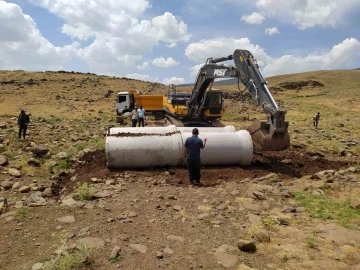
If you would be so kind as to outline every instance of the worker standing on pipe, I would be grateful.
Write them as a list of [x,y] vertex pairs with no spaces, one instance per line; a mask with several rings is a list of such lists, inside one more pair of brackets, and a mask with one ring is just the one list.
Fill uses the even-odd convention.
[[132,127],[136,127],[138,119],[138,114],[137,107],[135,104],[134,110],[132,112],[131,117],[132,123]]
[[201,164],[200,153],[201,149],[204,149],[207,141],[207,138],[204,139],[204,143],[200,138],[198,138],[199,131],[196,127],[192,131],[192,137],[187,138],[185,142],[184,157],[186,157],[187,161],[187,166],[189,173],[189,175],[190,183],[194,185],[200,185],[201,171]]

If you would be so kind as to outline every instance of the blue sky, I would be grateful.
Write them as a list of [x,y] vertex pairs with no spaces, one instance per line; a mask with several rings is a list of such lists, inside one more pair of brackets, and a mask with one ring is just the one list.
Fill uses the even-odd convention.
[[[165,83],[194,83],[196,72],[208,57],[216,57],[230,55],[236,49],[249,49],[258,61],[262,71],[267,76],[323,69],[343,69],[360,67],[360,0],[314,0],[310,1],[290,0],[166,0],[120,0],[116,1],[96,0],[87,1],[61,0],[13,0],[0,2],[0,69],[48,70],[57,70],[61,69],[129,77]],[[266,35],[266,29],[272,33]]]

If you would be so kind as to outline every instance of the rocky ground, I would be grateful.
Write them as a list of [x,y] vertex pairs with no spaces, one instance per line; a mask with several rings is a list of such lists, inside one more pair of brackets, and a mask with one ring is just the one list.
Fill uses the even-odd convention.
[[[114,104],[114,91],[109,93],[108,88],[119,89],[117,83],[126,83],[125,87],[138,88],[136,81],[100,77],[96,83],[94,75],[72,74],[58,78],[52,72],[44,82],[44,74],[30,74],[20,72],[0,81],[4,96],[0,108],[0,269],[232,269],[236,270],[255,269],[360,269],[360,210],[359,121],[356,104],[349,111],[333,109],[324,115],[317,130],[311,126],[311,116],[316,107],[303,107],[299,96],[289,97],[285,85],[277,84],[286,108],[291,106],[290,123],[291,146],[287,151],[256,153],[250,167],[203,167],[202,172],[203,187],[189,186],[186,168],[163,168],[159,169],[114,171],[106,169],[106,158],[104,154],[104,135],[107,127],[115,125]],[[229,94],[224,101],[226,110],[223,124],[232,124],[239,128],[245,128],[260,110],[249,103],[247,95]],[[17,94],[20,89],[28,102],[27,107],[33,113],[26,140],[18,140],[16,118],[20,102]],[[295,89],[307,86],[299,79],[293,82]],[[93,89],[91,102],[82,94]],[[139,89],[151,89],[158,86],[144,84]],[[147,119],[148,126],[162,124]],[[321,100],[326,105],[333,98]],[[328,82],[319,88],[327,89]]]
[[0,157],[1,182],[0,249],[0,269],[70,269],[74,266],[87,269],[360,269],[360,236],[359,167],[354,156],[337,156],[325,155],[320,152],[310,152],[295,145],[286,151],[273,153],[256,153],[251,167],[233,167],[203,168],[203,187],[189,187],[185,168],[167,168],[144,171],[110,171],[105,167],[106,160],[102,149],[103,131],[97,127],[107,124],[99,116],[87,123],[86,131],[79,126],[81,122],[46,123],[42,118],[35,119],[29,130],[29,138],[24,141],[16,140],[16,118],[10,118],[1,125],[2,130],[0,150],[4,153]]

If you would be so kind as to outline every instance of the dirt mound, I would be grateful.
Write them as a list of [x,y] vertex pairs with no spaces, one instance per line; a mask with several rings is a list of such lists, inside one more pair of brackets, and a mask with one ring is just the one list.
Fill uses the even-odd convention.
[[324,84],[321,83],[317,81],[312,80],[308,80],[306,81],[288,82],[282,83],[279,85],[283,88],[291,90],[300,90],[305,87],[314,87],[312,88],[319,87],[324,87]]
[[[332,169],[337,170],[350,164],[346,161],[328,159],[319,154],[306,152],[301,149],[293,149],[279,152],[271,152],[255,153],[252,165],[247,167],[237,166],[204,166],[202,170],[202,180],[205,187],[215,186],[224,181],[232,181],[241,180],[247,178],[251,179],[264,176],[270,173],[277,173],[283,180],[297,178],[301,177],[305,175],[310,175],[323,170]],[[120,173],[129,172],[135,176],[147,172],[149,176],[158,177],[168,171],[171,176],[166,182],[173,185],[187,187],[188,185],[188,173],[186,167],[168,168],[157,168],[137,170],[111,170],[106,167],[106,157],[104,151],[96,151],[87,154],[80,160],[84,163],[77,165],[74,169],[74,173],[69,174],[65,173],[61,173],[55,180],[52,186],[53,193],[57,195],[65,186],[67,194],[73,191],[76,187],[76,182],[91,182],[91,178],[96,178],[103,179],[120,177]],[[76,176],[76,180],[71,180],[72,176]]]
[[223,92],[223,98],[226,99],[230,99],[238,101],[252,101],[252,98],[250,94],[246,92],[237,92],[235,93]]

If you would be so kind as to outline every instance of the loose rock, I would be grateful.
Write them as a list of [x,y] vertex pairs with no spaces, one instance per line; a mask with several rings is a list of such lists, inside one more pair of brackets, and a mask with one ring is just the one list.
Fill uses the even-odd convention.
[[14,168],[9,168],[8,173],[10,173],[8,174],[17,178],[20,178],[22,174],[21,173],[20,171]]
[[3,155],[0,155],[0,166],[7,166],[9,164],[8,161],[7,157]]
[[245,240],[242,239],[238,240],[237,244],[239,249],[242,251],[251,253],[256,251],[256,246],[254,242],[246,240]]
[[24,186],[18,189],[20,190],[17,190],[21,193],[26,193],[30,192],[31,188],[28,186]]
[[71,223],[75,222],[75,220],[74,216],[64,216],[66,217],[59,218],[56,220],[62,223]]
[[0,185],[3,189],[7,190],[11,189],[13,185],[12,182],[8,181],[3,181],[3,183],[2,181]]
[[135,244],[131,244],[128,246],[132,249],[137,251],[141,253],[146,253],[148,249],[145,245]]
[[112,250],[112,251],[109,258],[110,260],[113,259],[117,258],[119,256],[120,248],[119,246],[115,246]]

